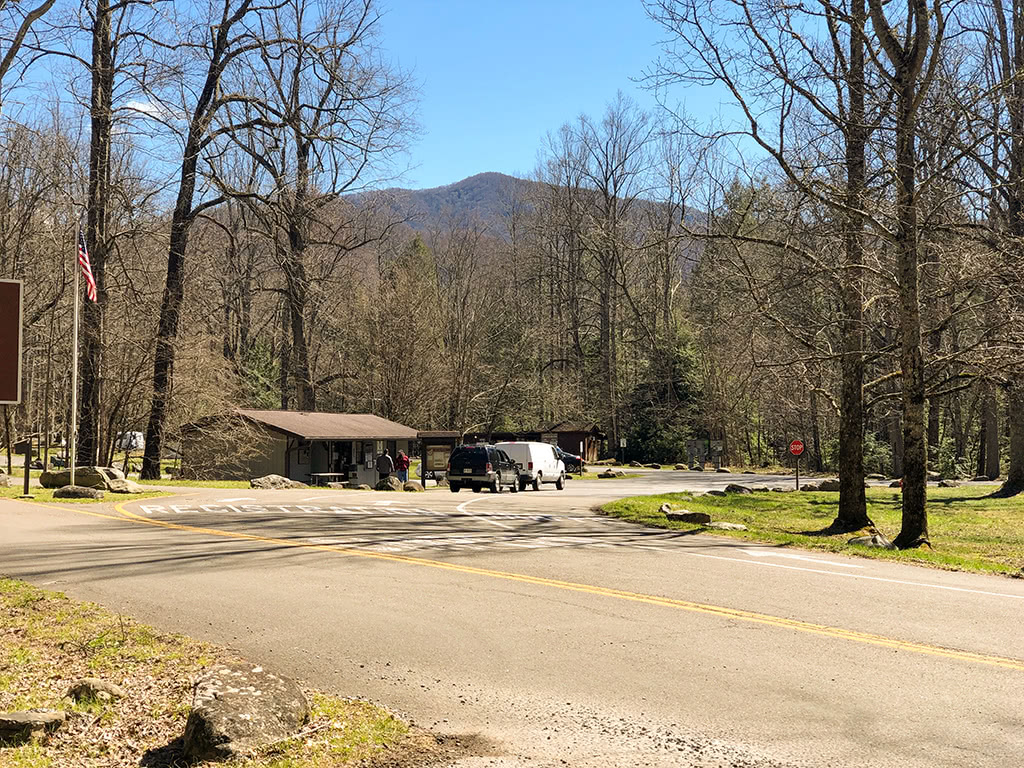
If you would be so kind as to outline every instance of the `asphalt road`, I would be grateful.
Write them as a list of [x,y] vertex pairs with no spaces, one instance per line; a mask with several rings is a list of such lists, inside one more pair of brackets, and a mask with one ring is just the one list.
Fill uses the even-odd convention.
[[[572,481],[562,493],[547,485],[541,492],[392,494],[325,490],[266,491],[190,489],[178,497],[59,509],[0,500],[0,572],[99,602],[162,627],[226,645],[315,685],[382,702],[437,732],[479,735],[480,755],[461,760],[458,766],[823,766],[1011,766],[1021,764],[1024,747],[1024,637],[1024,581],[947,572],[636,527],[593,514],[594,505],[625,495],[725,485],[738,476],[663,472],[615,481]],[[749,484],[788,482],[777,477],[743,477]]]

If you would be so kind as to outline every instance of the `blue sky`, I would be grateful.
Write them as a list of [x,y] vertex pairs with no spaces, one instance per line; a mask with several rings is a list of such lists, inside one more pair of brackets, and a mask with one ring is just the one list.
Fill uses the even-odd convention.
[[423,132],[408,158],[413,166],[400,186],[426,188],[448,184],[480,172],[495,171],[521,176],[532,173],[545,135],[581,113],[600,115],[619,89],[646,108],[655,108],[655,98],[634,81],[658,57],[661,29],[647,18],[640,0],[388,0],[381,28],[385,50],[403,67],[412,70],[421,87],[419,118]]

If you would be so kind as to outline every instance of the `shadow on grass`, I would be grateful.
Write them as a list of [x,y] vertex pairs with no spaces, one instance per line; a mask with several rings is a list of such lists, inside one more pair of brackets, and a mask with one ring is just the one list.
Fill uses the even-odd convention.
[[143,754],[140,763],[141,768],[189,768],[192,764],[184,757],[184,746],[182,737],[178,737],[164,746],[150,749]]

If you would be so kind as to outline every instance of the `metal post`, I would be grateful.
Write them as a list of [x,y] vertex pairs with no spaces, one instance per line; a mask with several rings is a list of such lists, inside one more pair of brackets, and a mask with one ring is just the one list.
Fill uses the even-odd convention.
[[23,497],[30,497],[29,491],[31,458],[32,454],[32,439],[30,436],[25,442],[24,471]]
[[799,474],[800,462],[800,456],[799,453],[796,457],[796,490],[799,491],[800,487],[800,478]]
[[79,316],[79,275],[81,268],[78,262],[78,242],[76,238],[73,268],[74,275],[73,330],[72,363],[71,402],[70,447],[69,463],[70,467],[70,485],[75,485],[75,466],[77,462],[77,390],[78,368],[78,338]]

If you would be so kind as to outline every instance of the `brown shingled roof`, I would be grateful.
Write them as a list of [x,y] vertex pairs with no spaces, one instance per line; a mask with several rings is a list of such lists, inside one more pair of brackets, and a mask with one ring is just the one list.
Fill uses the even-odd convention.
[[307,440],[417,439],[417,430],[372,414],[349,414],[337,413],[239,409],[238,413],[244,418],[277,431]]

